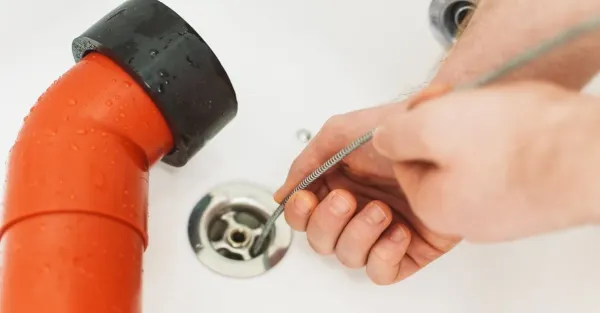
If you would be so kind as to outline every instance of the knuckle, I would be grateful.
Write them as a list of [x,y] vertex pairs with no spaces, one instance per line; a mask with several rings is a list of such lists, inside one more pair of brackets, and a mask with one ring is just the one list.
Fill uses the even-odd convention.
[[[344,126],[347,122],[346,115],[334,115],[327,120],[323,125],[317,136],[320,138],[322,137],[325,138],[337,137],[345,135],[342,131]],[[329,141],[328,139],[324,141]]]
[[293,201],[293,197],[291,203],[289,201],[284,211],[288,211],[286,212],[290,214],[288,215],[294,219],[299,219],[305,215],[307,215],[296,205],[294,205]]
[[349,114],[341,114],[332,116],[323,124],[320,130],[311,142],[311,149],[329,151],[332,145],[337,145],[342,142],[346,142],[351,135],[347,134],[347,129],[348,121],[353,119]]
[[284,217],[287,223],[293,230],[302,232],[305,231],[305,227],[302,226],[303,222],[298,217],[294,216],[288,211],[286,209],[286,212],[284,212]]
[[340,114],[336,115],[334,115],[327,119],[322,128],[322,130],[329,131],[335,130],[339,128],[342,124],[344,119],[344,115]]
[[[346,227],[344,232],[344,236],[346,240],[352,242],[354,246],[362,246],[366,245],[365,238],[370,235],[371,231],[370,227],[364,223],[354,223],[351,225]],[[359,220],[355,216],[354,220]]]
[[333,249],[324,245],[321,243],[312,239],[311,240],[311,236],[307,236],[308,241],[309,245],[317,254],[325,256],[326,255],[330,255],[333,253]]
[[392,255],[387,251],[390,249],[387,249],[381,245],[376,245],[371,249],[370,253],[370,257],[377,258],[377,259],[385,262],[389,262],[392,257]]
[[348,251],[347,250],[343,250],[336,247],[335,252],[337,258],[340,263],[344,266],[351,269],[358,269],[364,266],[366,262],[366,260],[360,256],[355,254],[356,253],[348,253]]
[[358,269],[364,266],[366,264],[355,258],[349,257],[342,254],[342,255],[336,253],[337,258],[340,263],[344,266],[350,269]]
[[435,250],[433,249],[426,249],[428,250],[424,251],[416,256],[414,258],[417,263],[420,267],[423,267],[429,264],[439,258],[443,253]]
[[427,239],[431,242],[434,242],[434,247],[444,253],[445,253],[453,249],[462,239],[462,238],[458,236],[450,235],[451,236],[446,236],[441,238],[433,239]]

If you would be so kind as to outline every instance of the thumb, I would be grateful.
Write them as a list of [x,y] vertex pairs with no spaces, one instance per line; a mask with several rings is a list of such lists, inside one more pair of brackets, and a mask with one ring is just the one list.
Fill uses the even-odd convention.
[[435,203],[437,197],[429,197],[423,198],[422,195],[428,193],[429,188],[422,184],[426,181],[431,182],[431,179],[425,181],[425,178],[437,173],[440,167],[439,163],[435,161],[430,144],[423,136],[424,123],[423,120],[417,112],[421,110],[414,111],[394,116],[375,130],[372,141],[374,149],[380,154],[390,160],[394,163],[393,167],[394,175],[410,206],[417,216],[420,209],[424,207],[429,207],[431,203]]
[[430,145],[425,139],[423,135],[424,126],[423,119],[413,112],[405,112],[393,116],[375,130],[373,136],[373,146],[378,153],[387,158],[395,162],[426,161],[432,161],[433,156]]
[[[377,152],[386,157],[394,161],[400,162],[407,161],[427,161],[431,156],[431,152],[421,135],[423,129],[424,119],[421,114],[415,113],[414,109],[420,106],[425,102],[441,97],[451,91],[452,87],[448,85],[433,85],[424,89],[413,97],[407,100],[407,111],[401,112],[390,118],[382,125],[376,129],[374,133],[373,144]],[[423,113],[419,109],[417,112]]]

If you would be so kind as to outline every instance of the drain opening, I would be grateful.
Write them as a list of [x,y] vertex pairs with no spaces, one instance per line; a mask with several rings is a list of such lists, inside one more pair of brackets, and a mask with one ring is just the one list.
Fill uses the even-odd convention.
[[458,29],[464,29],[464,28],[467,23],[467,18],[473,13],[475,8],[472,6],[463,6],[456,11],[454,15],[454,22]]
[[192,212],[188,225],[188,233],[191,244],[199,260],[213,270],[223,275],[237,277],[251,277],[265,272],[277,264],[287,252],[292,238],[292,229],[282,220],[278,222],[267,238],[267,243],[255,252],[253,248],[262,232],[268,217],[274,212],[278,205],[272,198],[271,193],[251,185],[238,183],[225,185],[216,188],[199,201]]
[[464,30],[468,21],[467,19],[474,12],[475,6],[471,2],[467,1],[462,1],[454,3],[450,6],[446,12],[445,22],[446,26],[449,30],[453,37],[456,38],[460,31]]
[[245,231],[239,230],[235,230],[231,232],[228,239],[233,243],[236,244],[243,245],[249,238]]
[[[267,218],[260,208],[244,205],[231,205],[223,208],[214,214],[214,216],[208,227],[208,232],[211,243],[218,253],[227,258],[239,261],[246,261],[263,254],[269,245],[265,245],[255,252],[252,248],[255,244],[258,237],[261,233]],[[272,233],[268,238],[267,242],[271,242]]]

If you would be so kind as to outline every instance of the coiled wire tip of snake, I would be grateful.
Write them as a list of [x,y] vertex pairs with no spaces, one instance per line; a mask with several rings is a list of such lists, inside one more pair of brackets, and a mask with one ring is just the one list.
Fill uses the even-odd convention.
[[263,230],[256,243],[253,247],[253,253],[260,251],[269,235],[272,231],[275,223],[278,218],[283,212],[287,203],[292,196],[297,192],[305,189],[316,180],[322,176],[326,172],[340,162],[347,156],[357,149],[362,146],[373,138],[374,128],[356,139],[333,156],[315,170],[297,185],[281,202],[278,207],[265,223]]

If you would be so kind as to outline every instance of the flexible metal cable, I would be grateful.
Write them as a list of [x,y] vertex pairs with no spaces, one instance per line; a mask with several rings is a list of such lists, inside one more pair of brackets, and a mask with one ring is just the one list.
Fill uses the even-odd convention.
[[[480,87],[488,84],[502,77],[508,73],[524,65],[546,53],[567,43],[572,40],[577,38],[582,35],[600,28],[600,16],[596,16],[592,18],[574,26],[537,46],[517,56],[505,63],[497,69],[488,73],[473,81],[453,88],[452,91],[470,89]],[[333,156],[304,179],[284,198],[278,207],[265,223],[263,231],[253,246],[254,252],[258,251],[265,242],[272,230],[275,222],[279,216],[283,213],[285,206],[291,197],[298,191],[303,190],[351,153],[372,139],[374,130],[371,130],[356,139]]]
[[305,178],[283,199],[278,207],[266,222],[264,226],[263,231],[258,238],[256,243],[253,247],[255,253],[260,249],[271,231],[275,222],[284,210],[285,206],[293,194],[308,187],[313,182],[338,163],[344,158],[355,150],[371,140],[373,135],[373,129],[355,140],[338,152]]

